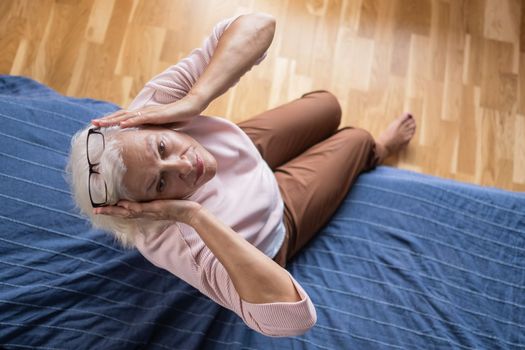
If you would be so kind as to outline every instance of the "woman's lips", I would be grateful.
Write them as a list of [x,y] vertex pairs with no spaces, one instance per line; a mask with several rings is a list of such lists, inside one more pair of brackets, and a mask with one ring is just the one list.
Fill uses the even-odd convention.
[[199,156],[195,153],[196,159],[196,176],[194,184],[195,185],[202,175],[204,170],[204,166],[202,161]]

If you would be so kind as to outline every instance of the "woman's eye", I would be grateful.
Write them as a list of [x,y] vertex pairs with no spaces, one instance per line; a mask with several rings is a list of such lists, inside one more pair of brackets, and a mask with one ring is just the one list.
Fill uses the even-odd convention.
[[160,192],[162,192],[164,189],[166,185],[164,178],[161,178],[158,183],[157,187],[157,191]]
[[164,141],[160,141],[158,148],[159,154],[162,156],[164,154],[165,150],[165,146]]

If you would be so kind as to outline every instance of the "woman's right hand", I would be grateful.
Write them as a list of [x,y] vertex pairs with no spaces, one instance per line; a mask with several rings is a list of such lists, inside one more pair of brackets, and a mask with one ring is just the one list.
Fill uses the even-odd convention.
[[191,121],[191,118],[201,113],[207,107],[196,95],[186,95],[185,97],[173,103],[150,106],[141,108],[131,111],[123,109],[101,118],[91,120],[93,125],[99,127],[105,127],[118,125],[122,128],[131,127],[147,124],[156,124],[154,125],[168,124],[183,125]]
[[189,200],[177,200],[170,199],[166,200],[155,200],[148,202],[136,202],[124,200],[119,201],[116,205],[107,206],[93,209],[94,214],[108,215],[126,218],[142,218],[154,220],[168,220],[181,222],[192,226],[202,208],[201,204],[197,202]]

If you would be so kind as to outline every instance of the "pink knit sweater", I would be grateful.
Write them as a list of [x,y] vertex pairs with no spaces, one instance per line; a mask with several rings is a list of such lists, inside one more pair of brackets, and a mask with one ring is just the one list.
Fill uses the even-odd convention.
[[[227,225],[272,259],[282,244],[285,234],[283,215],[284,206],[276,180],[271,170],[247,135],[235,124],[224,118],[201,116],[195,116],[191,122],[177,130],[186,133],[198,141],[216,158],[218,166],[216,176],[196,191],[189,199],[200,203]],[[185,281],[219,304],[235,312],[250,328],[269,336],[289,336],[303,334],[317,322],[316,310],[309,296],[290,273],[286,271],[302,299],[297,302],[282,302],[255,304],[244,301],[237,292],[225,268],[204,243],[196,231],[191,227],[182,223],[176,223],[158,235],[138,235],[136,246],[143,256],[155,265],[169,271]],[[213,33],[205,40],[202,48],[194,50],[188,57],[156,76],[146,84],[128,108],[132,110],[151,105],[172,103],[185,96],[209,63],[221,35],[238,16],[220,21],[213,29]],[[265,53],[255,64],[259,63],[266,57]]]

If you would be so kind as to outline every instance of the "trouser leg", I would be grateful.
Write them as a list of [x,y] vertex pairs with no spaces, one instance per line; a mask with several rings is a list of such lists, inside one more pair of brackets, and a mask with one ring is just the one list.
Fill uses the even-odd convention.
[[274,171],[285,206],[284,221],[287,231],[284,243],[274,260],[284,267],[288,261],[300,251],[330,219],[335,212],[360,173],[376,166],[380,161],[378,149],[372,136],[363,129],[348,127],[337,130],[341,120],[341,107],[333,94],[323,90],[306,93],[300,98],[237,124],[251,139],[265,160]]
[[293,101],[260,114],[237,124],[250,138],[272,170],[302,153],[312,146],[324,140],[335,133],[341,121],[341,108],[335,96],[327,91],[321,90],[308,93]]
[[372,169],[382,161],[374,140],[370,133],[364,129],[349,127],[345,127],[327,139],[313,146],[302,154],[279,167],[274,171],[285,205],[285,216],[284,221],[287,231],[287,238],[274,260],[284,267],[330,220],[361,172]]

